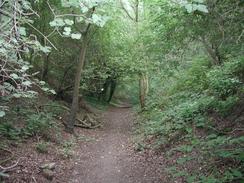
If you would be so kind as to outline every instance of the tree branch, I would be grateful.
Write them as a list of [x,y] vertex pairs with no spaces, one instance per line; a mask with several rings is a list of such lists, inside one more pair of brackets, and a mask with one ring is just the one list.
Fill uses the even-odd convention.
[[135,18],[132,17],[129,12],[125,7],[122,1],[123,0],[120,0],[120,3],[122,8],[130,19],[133,21],[135,21]]

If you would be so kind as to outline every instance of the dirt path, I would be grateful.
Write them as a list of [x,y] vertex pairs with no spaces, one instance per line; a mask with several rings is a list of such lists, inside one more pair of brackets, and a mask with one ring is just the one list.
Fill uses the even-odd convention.
[[133,118],[134,120],[133,114],[129,108],[117,108],[111,107],[104,115],[103,119],[104,125],[102,128],[97,130],[84,132],[85,136],[89,136],[90,138],[95,139],[90,141],[81,143],[76,151],[76,160],[69,183],[157,183],[162,182],[162,171],[160,163],[157,159],[147,158],[142,154],[134,152],[131,131],[132,133]]

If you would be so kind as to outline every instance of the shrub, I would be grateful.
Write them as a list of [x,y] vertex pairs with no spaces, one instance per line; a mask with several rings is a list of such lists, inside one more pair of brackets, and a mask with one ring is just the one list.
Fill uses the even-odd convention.
[[19,137],[20,133],[21,133],[19,129],[12,127],[14,126],[9,123],[3,123],[1,124],[0,125],[0,134],[10,139],[17,140]]
[[[177,161],[178,165],[170,171],[175,176],[185,177],[186,182],[226,182],[239,181],[243,177],[242,173],[243,165],[242,137],[232,137],[226,133],[225,128],[222,132],[212,123],[209,114],[213,112],[221,116],[228,116],[234,107],[241,99],[243,88],[244,58],[238,58],[226,62],[220,66],[214,66],[210,68],[207,61],[197,59],[193,61],[191,65],[187,67],[182,72],[176,71],[170,78],[164,79],[162,77],[160,85],[164,85],[164,87],[154,88],[155,92],[153,92],[149,98],[147,109],[143,114],[142,132],[146,138],[153,138],[155,142],[159,147],[163,145],[172,144],[172,140],[176,143],[180,141],[187,144],[175,149],[183,154]],[[188,170],[185,165],[189,161],[202,168],[200,175],[198,170],[182,171],[182,169]],[[197,134],[196,130],[200,131],[200,128],[204,133]],[[159,82],[158,77],[155,81]],[[226,124],[217,124],[221,126]],[[228,129],[229,132],[234,129]]]
[[26,135],[38,135],[45,136],[45,137],[49,135],[51,131],[51,129],[56,127],[55,123],[53,121],[52,115],[48,113],[45,113],[41,112],[37,114],[31,114],[26,121],[26,125],[25,130],[24,129]]
[[40,143],[39,141],[36,145],[36,150],[40,153],[48,153],[48,149],[49,143],[42,141]]

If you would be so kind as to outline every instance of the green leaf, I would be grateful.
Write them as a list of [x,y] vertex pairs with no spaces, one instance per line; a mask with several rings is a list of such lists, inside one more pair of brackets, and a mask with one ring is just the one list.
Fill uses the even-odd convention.
[[60,18],[57,18],[55,19],[49,23],[51,27],[57,27],[55,26],[60,27],[61,27],[65,25],[65,24],[64,20]]
[[84,13],[88,12],[89,10],[86,6],[82,6],[81,8],[81,12]]
[[56,94],[55,90],[49,90],[51,93],[55,95]]
[[21,72],[26,72],[29,68],[29,66],[28,65],[24,65],[23,67],[22,65]]
[[74,21],[69,19],[66,19],[64,20],[65,24],[70,26],[74,24]]
[[31,86],[32,83],[30,81],[26,80],[27,81],[22,82],[22,85],[27,86]]
[[236,177],[241,178],[242,177],[242,173],[238,170],[237,169],[233,169],[231,170],[233,175]]
[[43,87],[42,90],[46,92],[50,89],[49,88]]
[[97,14],[93,14],[92,17],[92,22],[98,26],[103,27],[105,24],[108,18]]
[[71,27],[64,27],[64,30],[67,32],[71,32]]
[[74,39],[81,39],[81,34],[79,33],[73,33],[72,35],[71,33],[71,38]]
[[197,5],[197,10],[202,11],[200,12],[208,13],[209,12],[206,5],[199,4],[201,5]]
[[206,5],[200,4],[195,4],[189,3],[185,5],[185,7],[188,13],[191,13],[197,10],[205,13],[208,13],[208,10]]
[[196,176],[191,176],[187,178],[187,183],[194,183],[196,178]]
[[76,20],[79,24],[81,22],[85,20],[84,19],[83,17],[77,17]]
[[51,47],[47,46],[40,46],[40,50],[45,53],[47,53],[51,52]]
[[20,93],[16,93],[12,95],[14,96],[12,97],[19,98],[22,96]]
[[41,85],[45,85],[47,83],[44,81],[40,81],[39,84]]
[[204,3],[204,0],[194,0],[194,2],[199,3]]
[[64,27],[64,32],[62,33],[66,36],[69,36],[71,33],[71,27]]
[[9,77],[12,77],[14,79],[19,79],[19,76],[17,74],[13,73],[9,75],[11,76]]
[[177,163],[179,164],[183,164],[187,162],[188,161],[192,160],[194,158],[188,157],[185,157],[177,159]]
[[26,28],[24,27],[20,27],[19,30],[20,35],[24,36],[28,35],[26,33]]
[[5,112],[4,111],[0,111],[0,117],[1,117],[5,116]]
[[191,4],[186,4],[185,7],[188,13],[192,13],[193,11],[193,5]]

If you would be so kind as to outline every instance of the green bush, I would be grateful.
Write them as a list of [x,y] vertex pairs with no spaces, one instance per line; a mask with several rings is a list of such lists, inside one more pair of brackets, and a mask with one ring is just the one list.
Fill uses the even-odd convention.
[[49,113],[45,113],[41,112],[37,114],[33,114],[29,115],[27,120],[26,121],[26,125],[25,130],[24,130],[26,135],[31,135],[29,136],[35,135],[48,136],[53,128],[56,128],[55,124],[53,121],[52,115]]
[[208,73],[207,77],[209,82],[209,90],[210,94],[211,94],[222,99],[225,99],[230,96],[236,94],[238,90],[242,83],[241,82],[238,78],[231,75],[227,72],[226,72],[225,68],[218,67]]
[[0,125],[0,135],[2,135],[10,139],[11,139],[15,140],[19,138],[19,136],[21,133],[20,129],[16,128],[14,128],[12,124],[8,123],[3,123],[1,124]]
[[40,153],[48,153],[48,149],[49,143],[42,141],[40,142],[38,142],[35,147],[36,147],[36,150]]
[[[244,62],[243,58],[237,58],[224,63],[220,66],[214,66],[210,67],[208,61],[200,59],[193,60],[192,63],[180,72],[176,70],[175,73],[166,79],[154,79],[158,83],[163,82],[164,86],[152,88],[155,91],[150,94],[147,110],[143,113],[141,131],[146,138],[154,137],[157,147],[171,143],[173,139],[175,143],[180,140],[188,144],[176,149],[184,154],[177,161],[181,168],[187,161],[193,161],[201,166],[206,167],[200,172],[206,172],[199,174],[199,170],[188,173],[176,168],[171,173],[175,176],[184,177],[187,182],[228,182],[240,180],[243,176],[241,172],[243,165],[243,153],[242,148],[243,138],[236,137],[232,137],[225,135],[226,131],[219,131],[216,127],[209,115],[213,112],[221,116],[226,116],[231,115],[230,112],[237,103],[242,100],[243,84]],[[195,129],[204,129],[206,137],[202,136],[196,136]],[[220,161],[227,164],[223,167],[220,163],[212,163]],[[197,156],[190,154],[194,151],[197,152]],[[211,167],[205,166],[211,164]]]

